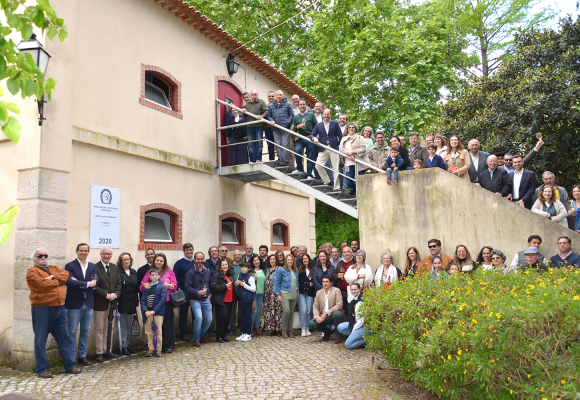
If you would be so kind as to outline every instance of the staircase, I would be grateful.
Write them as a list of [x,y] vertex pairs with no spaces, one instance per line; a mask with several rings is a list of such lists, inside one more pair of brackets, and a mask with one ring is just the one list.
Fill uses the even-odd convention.
[[306,180],[306,173],[296,174],[289,175],[295,169],[291,167],[282,167],[278,166],[274,167],[274,162],[258,163],[216,168],[216,173],[222,176],[246,182],[276,179],[305,193],[353,217],[358,219],[357,198],[342,191],[334,191],[333,186],[324,184],[321,180],[316,179]]

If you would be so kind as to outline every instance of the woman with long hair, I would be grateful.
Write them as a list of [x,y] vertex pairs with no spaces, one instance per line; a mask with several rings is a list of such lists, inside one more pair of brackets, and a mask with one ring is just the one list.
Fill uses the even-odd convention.
[[[370,162],[367,155],[366,139],[357,134],[358,126],[354,123],[349,123],[345,130],[347,134],[341,140],[339,147],[339,151],[347,155],[344,160],[347,177],[346,184],[350,189],[349,194],[356,195],[356,183],[355,172],[357,169],[355,166],[357,159],[366,163],[369,164]],[[359,164],[358,167],[358,175],[364,174],[369,167]]]
[[298,297],[298,271],[295,259],[292,254],[287,254],[285,257],[283,266],[278,268],[276,272],[276,279],[273,291],[274,294],[282,304],[283,312],[281,325],[282,335],[283,339],[294,338],[292,331],[293,314]]
[[127,252],[123,252],[119,256],[117,264],[120,270],[120,275],[122,286],[121,295],[118,302],[118,308],[121,318],[120,322],[121,328],[121,336],[120,338],[123,356],[129,356],[138,353],[130,347],[130,337],[132,321],[139,303],[139,283],[136,271],[132,268],[133,260],[131,254]]
[[461,272],[467,272],[473,270],[475,266],[474,265],[471,255],[466,246],[462,245],[457,245],[455,253],[453,259],[458,266]]
[[[153,263],[153,268],[157,269],[160,275],[159,282],[165,286],[167,295],[166,296],[165,311],[162,328],[162,353],[170,353],[174,350],[175,346],[174,313],[174,308],[170,298],[170,294],[177,290],[177,284],[176,277],[172,270],[168,267],[166,256],[162,253],[157,253],[154,258]],[[140,291],[151,288],[148,270],[141,283]]]
[[446,140],[444,136],[438,133],[434,137],[434,142],[437,146],[436,154],[444,158],[445,154],[447,150]]
[[447,171],[465,180],[470,181],[469,173],[468,172],[471,165],[471,160],[468,151],[465,149],[457,135],[452,135],[449,140],[449,146],[443,157]]
[[532,207],[532,211],[553,221],[563,226],[568,227],[567,220],[566,221],[567,212],[565,206],[560,201],[556,199],[554,188],[553,186],[545,185],[540,191],[538,198]]
[[301,336],[310,336],[309,327],[309,323],[312,318],[312,311],[314,299],[314,292],[313,275],[314,269],[311,258],[308,254],[304,254],[301,259],[302,261],[298,273],[299,290],[298,305],[300,317],[301,329]]
[[571,195],[571,200],[568,200],[566,207],[568,214],[568,227],[576,232],[580,233],[580,185],[573,185]]
[[276,273],[278,268],[276,255],[273,254],[268,256],[267,261],[267,274],[264,293],[264,331],[270,331],[269,336],[282,335],[281,330],[281,324],[283,311],[281,303],[273,293],[274,285],[276,277]]
[[418,275],[422,274],[425,270],[424,264],[422,263],[419,251],[416,247],[409,247],[406,253],[406,261],[404,266],[404,270],[402,271],[402,275],[404,279]]
[[222,259],[218,262],[218,266],[210,281],[210,287],[212,295],[212,302],[215,307],[216,318],[217,322],[216,329],[216,342],[221,343],[230,342],[226,335],[228,321],[230,321],[235,295],[233,287],[233,268],[230,264],[227,259]]
[[[322,277],[327,276],[331,276],[331,282],[333,282],[332,277],[336,266],[332,265],[329,253],[325,250],[320,250],[318,258],[316,264],[314,267],[313,277],[314,291],[315,294],[322,289]],[[338,250],[335,246],[333,249],[336,249],[336,253],[338,254]]]
[[491,253],[494,249],[490,246],[484,246],[480,251],[477,257],[476,262],[476,263],[478,267],[482,267],[485,271],[494,269],[491,258]]
[[258,255],[252,258],[252,265],[254,272],[256,282],[255,303],[256,306],[254,310],[252,310],[252,334],[255,332],[256,335],[262,335],[261,326],[261,316],[263,304],[264,297],[265,283],[267,275],[267,268],[265,271],[261,269],[262,265],[262,262]]

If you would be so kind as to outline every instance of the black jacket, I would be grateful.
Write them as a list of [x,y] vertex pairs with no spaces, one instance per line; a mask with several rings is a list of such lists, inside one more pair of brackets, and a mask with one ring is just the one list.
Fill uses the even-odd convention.
[[[237,127],[225,130],[225,135],[227,139],[232,137],[236,140],[243,140],[247,135],[247,126],[240,126],[242,127]],[[235,118],[231,112],[227,112],[225,115],[225,119],[224,126],[239,124],[246,122],[246,118],[240,114],[240,118],[238,122],[235,121]]]
[[412,166],[410,161],[409,158],[409,153],[407,148],[403,146],[399,146],[399,154],[402,158],[403,160],[403,164],[401,168],[398,168],[402,171],[406,170],[408,166]]
[[[524,201],[525,208],[531,209],[533,202],[534,194],[536,187],[536,181],[535,174],[531,171],[523,169],[523,175],[520,181],[519,192],[519,199]],[[515,172],[510,172],[509,175],[513,190]]]
[[[310,283],[314,282],[306,276],[306,273],[299,273],[298,278],[298,282],[299,294],[305,294],[311,297],[314,297],[314,286],[310,287]],[[310,278],[312,278],[312,274],[310,274]]]
[[127,275],[125,271],[122,267],[119,267],[119,272],[122,286],[121,293],[118,304],[118,311],[122,314],[136,314],[136,308],[139,303],[139,292],[140,282],[137,277],[137,273],[134,269],[130,268],[130,275]]
[[493,172],[493,178],[491,177],[491,173],[489,169],[484,170],[479,176],[479,182],[482,187],[494,193],[501,193],[502,197],[506,197],[508,195],[512,192],[512,184],[509,175],[505,169],[501,168],[496,168]]
[[[227,290],[227,281],[223,272],[224,271],[216,271],[212,276],[210,280],[210,287],[212,294],[212,303],[223,305],[225,303],[224,300]],[[234,300],[236,297],[236,291],[233,292]],[[230,276],[230,280],[233,284],[234,279]]]
[[[316,125],[312,131],[309,137],[311,140],[315,137],[318,138],[320,144],[322,144],[337,150],[339,149],[339,145],[342,138],[343,137],[338,122],[331,120],[329,123],[329,130],[327,135],[324,123],[325,122],[321,122]],[[321,153],[324,149],[322,148],[318,148]]]

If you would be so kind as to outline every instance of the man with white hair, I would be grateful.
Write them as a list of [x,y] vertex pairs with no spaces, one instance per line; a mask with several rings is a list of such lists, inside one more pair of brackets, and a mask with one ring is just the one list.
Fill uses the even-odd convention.
[[108,324],[108,316],[110,307],[116,309],[118,297],[121,295],[122,285],[119,268],[118,266],[110,262],[113,254],[111,247],[104,247],[100,253],[101,260],[96,264],[96,268],[98,276],[98,283],[95,289],[95,293],[93,319],[95,329],[96,359],[97,362],[103,362],[105,357],[109,359],[119,358],[119,355],[112,353],[110,347],[107,347],[107,333],[106,328]]
[[506,170],[502,168],[498,168],[498,159],[496,155],[490,155],[487,160],[488,169],[484,170],[479,176],[479,181],[476,185],[480,186],[502,197],[506,197],[511,193],[512,187],[512,182]]
[[278,165],[283,166],[288,166],[290,157],[288,150],[290,147],[290,134],[272,125],[277,125],[289,129],[294,115],[293,107],[287,100],[281,90],[277,90],[275,96],[275,101],[269,105],[268,110],[267,118],[272,126],[273,130],[274,140],[277,146],[278,161]]
[[36,368],[35,372],[42,378],[53,378],[49,370],[50,366],[46,354],[46,344],[49,333],[53,336],[59,348],[60,355],[63,359],[66,373],[78,374],[82,371],[76,366],[75,353],[75,343],[69,336],[66,311],[64,306],[66,294],[65,286],[69,278],[69,273],[56,266],[48,264],[48,254],[45,248],[38,248],[31,256],[34,266],[27,270],[26,281],[31,291],[29,296],[31,304],[32,326],[34,333],[34,348]]
[[487,163],[487,158],[489,157],[489,153],[480,151],[480,142],[476,139],[471,139],[468,144],[470,151],[470,157],[471,165],[468,171],[470,179],[472,183],[478,183],[480,174],[488,168]]
[[555,195],[555,199],[560,201],[562,204],[566,205],[568,199],[568,194],[565,188],[555,184],[555,174],[550,171],[545,171],[542,176],[543,184],[536,189],[532,200],[532,204],[538,197],[540,192],[545,185],[551,186],[556,188],[557,190],[554,191]]

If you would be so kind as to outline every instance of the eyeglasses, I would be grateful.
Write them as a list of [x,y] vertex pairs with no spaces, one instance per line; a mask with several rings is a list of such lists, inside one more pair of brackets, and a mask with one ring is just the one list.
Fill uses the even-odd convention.
[[40,254],[35,257],[39,258],[37,259],[48,258],[48,254]]
[[428,248],[430,249],[435,248],[438,246],[436,245],[429,245]]
[[353,126],[349,126],[351,127],[348,127],[348,129],[357,129]]
[[512,159],[504,159],[505,162],[511,162],[514,160]]

